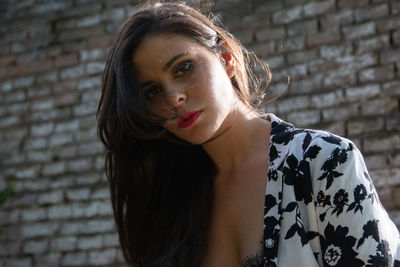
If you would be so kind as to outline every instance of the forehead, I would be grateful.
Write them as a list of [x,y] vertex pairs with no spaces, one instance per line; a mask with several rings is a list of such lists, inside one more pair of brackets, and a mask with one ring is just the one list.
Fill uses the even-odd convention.
[[162,34],[146,36],[133,53],[132,58],[134,66],[139,67],[143,66],[152,65],[164,64],[168,62],[171,58],[179,54],[185,53],[189,54],[210,53],[210,51],[206,48],[194,40],[188,37],[182,35]]

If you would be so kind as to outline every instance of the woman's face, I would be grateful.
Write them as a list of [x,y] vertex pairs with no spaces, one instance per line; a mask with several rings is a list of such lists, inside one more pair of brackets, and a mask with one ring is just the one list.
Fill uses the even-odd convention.
[[193,144],[201,144],[223,132],[231,125],[230,118],[239,100],[232,86],[230,79],[233,75],[234,67],[234,60],[231,54],[224,52],[218,54],[209,50],[191,39],[182,35],[160,34],[148,36],[142,41],[133,54],[134,74],[140,83],[141,94],[151,112],[159,116],[166,117],[177,116],[166,121],[162,126],[176,136]]

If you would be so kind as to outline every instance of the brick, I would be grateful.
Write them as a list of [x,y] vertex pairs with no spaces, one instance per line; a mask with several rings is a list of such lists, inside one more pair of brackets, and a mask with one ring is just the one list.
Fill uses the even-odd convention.
[[376,99],[366,102],[362,107],[362,114],[365,115],[369,115],[384,114],[391,113],[397,110],[398,108],[398,102],[396,99],[384,98],[378,98],[380,99]]
[[90,62],[86,64],[86,73],[90,75],[96,74],[100,74],[103,73],[105,67],[105,63],[103,62]]
[[73,137],[71,133],[60,133],[51,136],[49,142],[49,147],[53,148],[56,147],[63,146],[69,144],[71,144],[73,141]]
[[369,138],[365,139],[363,148],[365,152],[383,152],[387,153],[389,151],[394,151],[400,147],[400,136],[398,135],[392,135],[390,136],[384,136]]
[[79,63],[78,57],[77,54],[70,54],[66,55],[60,55],[53,59],[53,64],[54,68],[59,69],[59,68],[70,67],[75,65]]
[[12,84],[13,88],[13,89],[22,88],[26,88],[32,86],[34,82],[34,77],[32,76],[28,76],[26,77],[22,77],[14,79]]
[[315,34],[318,30],[318,26],[317,21],[316,19],[312,19],[310,20],[302,21],[290,24],[287,27],[287,33],[289,37],[299,35],[303,35],[304,33],[311,34]]
[[343,45],[324,45],[320,47],[320,54],[322,58],[331,59],[333,59],[337,57],[349,55],[353,53],[353,49],[351,45],[347,44]]
[[64,172],[65,172],[66,166],[65,162],[60,161],[62,162],[57,162],[45,165],[43,168],[42,173],[45,176],[50,176],[60,174]]
[[375,22],[369,22],[367,23],[361,24],[353,26],[343,26],[342,28],[342,32],[346,40],[347,39],[351,39],[351,40],[365,37],[370,36],[376,33],[376,26]]
[[[78,244],[78,249],[82,250],[95,249],[102,248],[103,244],[102,243],[102,236],[98,235],[96,236],[86,237],[82,237],[78,239],[77,246]],[[104,264],[104,262],[101,262],[101,264]]]
[[332,12],[335,8],[335,0],[324,0],[326,1],[312,2],[307,4],[303,6],[303,12],[304,16],[308,17],[312,17],[322,15],[322,14]]
[[105,249],[98,251],[90,251],[89,254],[89,263],[94,265],[105,264],[110,264],[114,263],[117,258],[117,250],[114,248],[108,248],[110,249]]
[[369,0],[338,0],[338,4],[337,4],[339,8],[349,8],[360,7],[367,6],[369,4]]
[[20,181],[16,182],[16,192],[19,193],[29,191],[39,191],[47,189],[47,183],[51,182],[50,181],[46,179],[42,179],[40,180],[32,180]]
[[75,92],[71,93],[67,93],[55,96],[55,105],[57,108],[62,107],[70,106],[81,103],[80,102],[80,95],[78,92]]
[[66,254],[62,257],[61,262],[62,266],[87,266],[88,261],[87,260],[87,256],[86,252],[76,252],[74,253],[68,253]]
[[76,26],[79,27],[88,27],[98,25],[100,22],[100,15],[98,14],[94,15],[81,18],[80,19],[76,21]]
[[337,135],[344,136],[346,134],[345,129],[345,123],[343,122],[336,122],[332,123],[327,124],[329,125],[324,126],[323,130],[333,133]]
[[47,219],[49,220],[68,219],[71,217],[72,213],[72,209],[70,205],[53,205],[48,208],[46,214],[47,212]]
[[[317,59],[317,50],[313,49],[313,50],[300,51],[298,52],[288,53],[286,57],[287,61],[289,65],[300,63],[309,62],[313,60]],[[270,60],[267,61],[270,62]]]
[[322,116],[324,120],[331,121],[346,120],[346,119],[359,116],[359,113],[357,104],[351,104],[353,105],[348,105],[335,108],[324,109],[322,112]]
[[294,37],[287,39],[284,40],[280,43],[279,44],[278,51],[281,52],[288,52],[295,51],[299,50],[304,49],[305,45],[305,38],[302,36],[298,37]]
[[77,88],[77,86],[78,82],[74,80],[70,80],[66,81],[58,82],[55,84],[53,84],[53,92],[57,94],[63,94],[69,92],[69,93],[73,93]]
[[392,33],[392,37],[393,41],[396,45],[400,45],[400,31],[395,31],[397,32]]
[[346,89],[345,90],[346,95],[346,100],[353,101],[361,101],[378,96],[381,92],[380,85],[378,84],[372,84],[368,85],[359,87],[350,87]]
[[383,48],[388,47],[390,46],[389,35],[390,34],[384,34],[376,36],[368,39],[361,39],[356,41],[356,44],[357,48],[356,53],[359,54],[369,51],[374,50],[380,50]]
[[104,61],[105,59],[105,51],[102,49],[94,49],[90,50],[84,50],[80,51],[80,58],[81,62],[96,61]]
[[276,69],[280,68],[284,66],[285,62],[284,56],[280,55],[281,56],[269,57],[267,63],[270,69]]
[[[241,40],[242,43],[246,45],[254,41],[254,31],[250,28],[245,28],[247,29],[243,29],[235,31],[235,35],[237,39]],[[98,73],[102,71],[97,71],[99,72],[95,72],[93,73]]]
[[71,160],[67,162],[67,171],[70,172],[74,172],[78,173],[86,171],[91,169],[92,167],[92,162],[90,158],[83,158],[85,159],[80,158],[80,159]]
[[0,86],[0,91],[4,93],[10,92],[12,89],[13,88],[12,81],[5,81],[1,83]]
[[28,151],[33,150],[45,149],[47,146],[47,140],[44,138],[30,138],[26,140],[24,146],[24,150]]
[[307,76],[308,68],[306,64],[298,64],[293,66],[292,66],[281,72],[283,76],[289,75],[291,79],[296,80],[303,77]]
[[61,71],[60,72],[60,76],[61,80],[74,79],[76,79],[83,76],[85,74],[84,71],[84,66],[82,65],[78,65],[76,66],[67,68]]
[[386,129],[387,131],[400,130],[400,112],[396,112],[391,114],[385,118],[386,120]]
[[293,122],[294,123],[299,127],[303,127],[311,125],[320,122],[320,111],[316,110],[305,110],[307,111],[303,111],[299,112],[300,111],[290,113],[288,116],[288,120]]
[[88,200],[89,198],[90,193],[90,189],[88,188],[81,188],[77,189],[72,189],[67,191],[67,199],[71,201]]
[[125,16],[125,9],[123,8],[111,8],[103,10],[102,11],[100,15],[101,17],[101,21],[120,22]]
[[46,3],[36,4],[32,7],[29,11],[36,15],[43,14],[56,11],[67,9],[68,6],[68,2],[44,2]]
[[399,62],[400,60],[400,49],[393,49],[389,50],[385,50],[380,53],[380,59],[382,64],[386,64],[390,63]]
[[94,167],[95,169],[100,171],[104,170],[104,160],[103,156],[97,156],[94,163]]
[[365,70],[360,71],[359,76],[359,80],[362,82],[379,82],[387,80],[392,80],[394,77],[394,69],[393,65],[388,65],[386,66],[378,67],[374,68],[370,68]]
[[15,177],[18,179],[30,179],[37,178],[40,169],[40,165],[34,165],[28,167],[18,168],[15,173]]
[[59,224],[54,222],[43,222],[39,223],[35,223],[27,225],[23,225],[21,228],[21,236],[24,238],[30,238],[46,236],[50,236],[54,235],[59,228]]
[[343,100],[343,92],[340,90],[336,90],[336,91],[323,94],[314,94],[311,98],[311,102],[313,107],[319,108],[323,108],[332,106],[336,106],[340,104]]
[[52,133],[54,126],[53,122],[47,122],[49,123],[44,123],[37,125],[32,125],[31,128],[31,136],[35,137],[46,136],[47,136]]
[[44,98],[51,95],[50,94],[51,92],[50,87],[41,87],[39,88],[37,87],[27,88],[27,97],[30,99],[38,98],[42,97]]
[[63,236],[61,237],[57,237],[56,239],[52,240],[51,245],[52,249],[56,250],[57,251],[63,252],[76,250],[77,244],[77,237],[75,236]]
[[17,255],[19,252],[21,244],[20,242],[14,242],[8,241],[5,243],[6,242],[1,242],[0,245],[0,256]]
[[48,240],[44,239],[41,239],[37,240],[32,240],[26,241],[24,245],[23,246],[23,252],[27,254],[42,254],[46,252],[48,248]]
[[31,258],[27,257],[23,258],[15,259],[5,259],[5,267],[29,267],[33,266]]
[[400,182],[400,169],[392,168],[388,168],[390,169],[370,170],[370,175],[374,182],[375,186],[379,187],[382,186],[397,186]]
[[51,184],[49,185],[50,189],[57,189],[69,187],[73,185],[74,183],[74,177],[72,176],[63,176],[61,177],[57,177],[57,179],[53,179]]
[[287,24],[300,19],[302,15],[302,10],[300,6],[295,6],[295,7],[277,12],[273,14],[272,20],[274,24]]
[[32,111],[36,111],[49,110],[53,108],[54,106],[54,99],[50,98],[46,99],[34,100],[32,104]]
[[309,71],[310,73],[315,75],[325,71],[327,71],[339,68],[340,66],[340,64],[339,63],[334,61],[335,60],[327,59],[318,59],[309,62]]
[[82,103],[81,105],[77,105],[73,107],[73,115],[77,117],[81,116],[92,115],[96,114],[98,104],[93,102],[88,102],[90,103]]
[[8,103],[19,102],[24,101],[26,98],[26,93],[23,91],[17,91],[19,92],[12,93],[5,95],[4,102],[4,103]]
[[307,41],[306,39],[307,47],[321,46],[320,45],[332,43],[333,43],[341,40],[340,31],[337,29],[331,29],[330,31],[319,33],[307,35]]
[[64,122],[60,122],[55,125],[55,133],[61,133],[77,131],[79,128],[79,120],[73,119],[75,120],[66,121]]
[[282,39],[285,37],[285,28],[281,26],[282,27],[270,28],[265,29],[264,27],[260,29],[255,31],[255,36],[256,40],[261,42],[265,41],[269,41],[273,40]]
[[376,5],[378,6],[367,7],[360,9],[355,10],[355,18],[356,22],[362,22],[367,20],[371,21],[389,15],[389,7],[388,3],[383,3],[385,4]]
[[318,74],[314,75],[310,78],[303,79],[299,81],[292,81],[290,85],[292,89],[290,89],[293,94],[300,94],[312,92],[315,90],[318,90],[322,88],[322,81],[323,75],[321,74]]
[[278,106],[279,112],[283,113],[306,108],[310,106],[310,100],[308,96],[296,96],[298,97],[294,97],[282,99],[279,100],[279,104]]
[[268,41],[266,42],[253,44],[248,46],[250,51],[253,51],[258,57],[263,58],[264,58],[275,52],[275,41]]
[[71,145],[66,147],[61,147],[56,150],[58,151],[54,153],[56,157],[60,158],[61,159],[67,159],[76,157],[78,153],[77,151],[77,147]]
[[345,86],[354,85],[356,82],[356,76],[355,72],[347,69],[337,69],[339,70],[331,71],[327,72],[324,79],[323,80],[323,87],[328,88],[344,87]]
[[388,163],[385,155],[369,155],[371,156],[366,156],[364,157],[366,165],[369,171],[370,170],[374,170],[378,169],[387,168],[388,167]]
[[332,25],[348,25],[352,23],[353,21],[353,15],[354,11],[350,9],[344,9],[332,14],[330,13],[324,15],[319,19],[321,26],[322,29],[326,31],[327,30],[331,29]]
[[94,189],[90,196],[90,199],[97,200],[108,200],[110,198],[110,194],[109,190],[111,190],[107,187],[101,187],[101,188]]
[[83,130],[76,132],[74,138],[75,136],[76,141],[81,142],[86,142],[95,140],[97,137],[97,129],[95,128],[90,128],[87,130]]
[[60,266],[60,262],[61,254],[59,253],[47,253],[49,254],[41,255],[35,255],[34,260],[34,261],[37,267],[38,266],[45,267]]
[[102,242],[104,247],[115,247],[119,246],[119,242],[118,237],[116,234],[107,234],[103,235],[103,240]]
[[389,162],[391,166],[395,166],[399,167],[400,165],[400,154],[398,151],[397,154],[390,154],[389,157]]
[[381,117],[376,119],[355,120],[353,120],[348,122],[348,133],[350,136],[362,134],[373,133],[380,132],[384,127],[384,121]]
[[43,220],[46,218],[45,210],[42,208],[36,208],[32,209],[24,210],[21,212],[21,217],[23,222],[31,222]]
[[[10,224],[14,224],[18,222],[20,217],[20,210],[15,210],[11,211],[0,211],[0,226]],[[1,248],[0,250],[0,256],[1,254]],[[4,188],[3,186],[0,188]],[[102,191],[97,191],[100,192]]]
[[63,191],[59,190],[55,191],[40,194],[38,197],[37,201],[39,205],[52,204],[57,204],[62,202],[63,200]]
[[101,233],[114,231],[114,221],[111,219],[106,220],[102,219],[91,219],[87,221],[73,222],[71,222],[62,226],[64,227],[59,230],[61,230],[61,234],[88,234]]
[[377,26],[378,32],[383,33],[393,30],[398,30],[400,27],[400,18],[398,17],[391,17],[386,19],[380,20],[377,21]]
[[96,76],[96,77],[83,78],[79,80],[77,87],[77,89],[81,91],[89,89],[96,89],[96,90],[101,87],[101,78]]
[[[394,203],[392,191],[388,188],[384,187],[380,187],[376,189],[379,196],[381,202],[385,209],[393,209],[394,207]],[[380,179],[380,177],[377,177],[377,179]]]
[[72,41],[85,40],[83,39],[87,38],[88,32],[90,32],[91,36],[95,36],[104,33],[104,31],[102,25],[97,25],[99,26],[90,27],[89,29],[87,28],[80,28],[62,31],[59,35],[58,37],[58,41],[61,42],[68,43]]

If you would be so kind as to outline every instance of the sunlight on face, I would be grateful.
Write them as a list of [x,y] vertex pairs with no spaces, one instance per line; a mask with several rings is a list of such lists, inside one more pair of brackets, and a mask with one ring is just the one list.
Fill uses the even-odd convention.
[[227,68],[219,54],[211,51],[190,38],[180,35],[159,34],[146,37],[138,47],[133,54],[134,74],[140,83],[141,94],[152,113],[164,117],[175,116],[166,122],[163,126],[174,135],[194,144],[200,144],[208,140],[222,131],[229,115],[232,113],[238,100],[227,73]]

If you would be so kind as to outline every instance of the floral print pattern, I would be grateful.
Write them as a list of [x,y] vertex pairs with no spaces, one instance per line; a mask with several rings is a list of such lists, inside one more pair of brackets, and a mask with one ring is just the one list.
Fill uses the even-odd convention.
[[272,127],[271,131],[269,161],[264,214],[264,234],[263,251],[251,266],[362,266],[391,266],[400,267],[400,236],[398,230],[380,203],[360,152],[351,141],[323,131],[299,129],[281,120],[271,113],[264,117],[271,121]]

